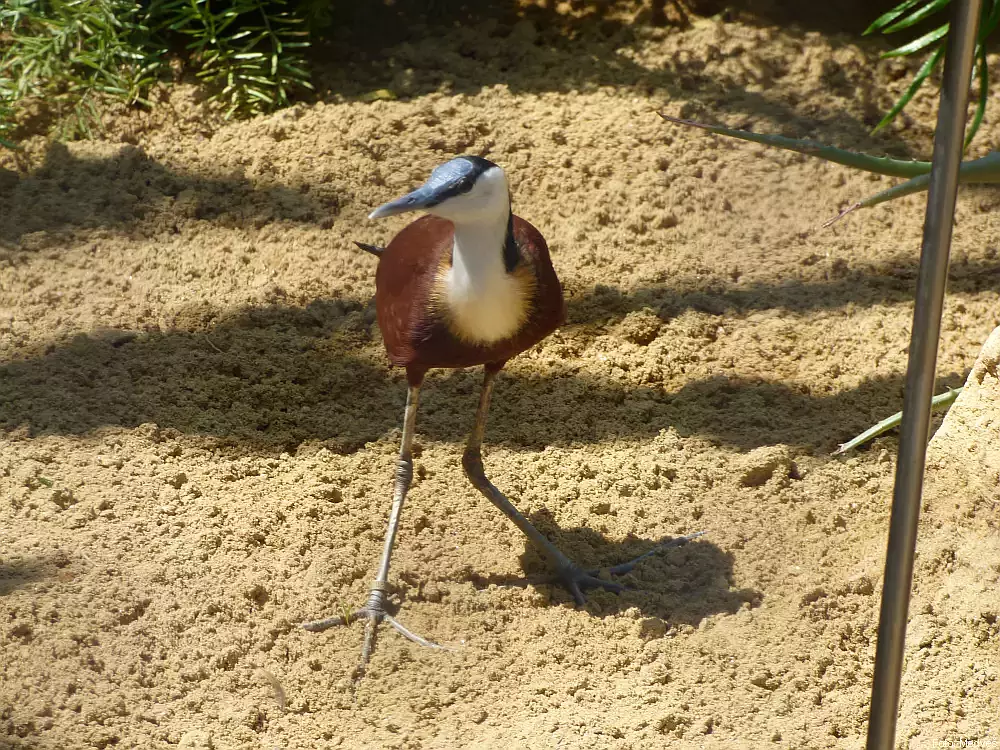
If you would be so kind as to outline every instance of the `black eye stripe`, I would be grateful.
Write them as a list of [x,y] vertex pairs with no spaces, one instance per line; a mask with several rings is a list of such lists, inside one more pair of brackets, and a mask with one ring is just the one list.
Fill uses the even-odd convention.
[[[438,168],[453,172],[447,183],[441,185],[447,178],[439,172],[437,176],[440,181],[436,187],[434,201],[426,204],[426,207],[433,207],[449,199],[471,191],[481,175],[490,169],[498,167],[494,163],[481,157],[465,155],[457,157],[451,162]],[[459,167],[454,162],[465,162],[464,167]]]
[[475,178],[464,176],[457,180],[445,190],[440,193],[434,203],[427,205],[432,206],[437,205],[446,200],[471,191],[475,183]]

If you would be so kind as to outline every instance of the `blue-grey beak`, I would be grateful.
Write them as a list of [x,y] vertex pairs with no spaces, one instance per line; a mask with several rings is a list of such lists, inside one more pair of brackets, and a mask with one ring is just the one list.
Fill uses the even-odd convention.
[[439,204],[450,198],[470,190],[479,176],[488,169],[497,165],[481,157],[471,156],[459,156],[435,168],[424,185],[404,196],[379,206],[369,215],[369,219],[377,219],[412,211],[430,208]]
[[369,214],[369,219],[377,219],[431,207],[439,203],[443,199],[442,195],[444,186],[433,186],[428,183],[406,195],[381,205]]

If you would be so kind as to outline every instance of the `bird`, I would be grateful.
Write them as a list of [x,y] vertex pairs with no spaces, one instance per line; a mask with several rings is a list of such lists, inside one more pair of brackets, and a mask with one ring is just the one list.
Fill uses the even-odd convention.
[[[539,343],[566,320],[562,288],[542,234],[531,223],[513,213],[510,188],[504,169],[484,157],[464,154],[436,167],[422,186],[371,211],[369,219],[381,219],[419,210],[426,213],[403,228],[385,248],[359,242],[354,244],[378,258],[375,301],[377,320],[390,363],[405,368],[408,388],[388,526],[378,570],[366,604],[357,611],[302,624],[314,633],[362,619],[367,620],[359,674],[363,674],[372,654],[378,625],[385,621],[406,638],[425,647],[446,648],[408,630],[388,611],[389,567],[402,509],[413,475],[412,449],[420,390],[429,369],[483,366],[484,376],[473,425],[462,456],[462,467],[471,484],[518,527],[549,561],[557,581],[567,589],[578,606],[585,605],[584,589],[599,587],[619,593],[624,586],[580,567],[546,538],[486,476],[482,459],[482,446],[493,387],[498,374],[511,358]],[[609,569],[609,575],[623,575],[652,553],[700,535],[671,538],[638,558]]]

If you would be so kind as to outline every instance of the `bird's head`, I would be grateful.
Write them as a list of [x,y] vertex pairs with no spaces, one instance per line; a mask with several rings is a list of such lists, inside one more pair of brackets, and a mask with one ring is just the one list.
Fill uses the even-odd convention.
[[497,220],[505,221],[510,211],[510,198],[508,182],[502,169],[494,163],[482,157],[465,155],[457,157],[435,168],[426,182],[408,194],[380,206],[368,216],[373,219],[387,217],[411,211],[422,210],[449,220],[457,224]]

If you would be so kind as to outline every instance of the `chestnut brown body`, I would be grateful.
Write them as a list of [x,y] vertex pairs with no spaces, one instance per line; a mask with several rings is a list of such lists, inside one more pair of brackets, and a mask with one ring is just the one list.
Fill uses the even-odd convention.
[[518,216],[512,218],[513,237],[517,250],[516,262],[509,273],[522,276],[530,292],[525,323],[511,337],[488,343],[464,340],[449,323],[448,309],[438,292],[444,274],[450,267],[454,242],[454,227],[451,221],[428,215],[414,221],[397,234],[381,255],[376,276],[376,305],[378,321],[390,362],[406,368],[411,383],[419,383],[429,368],[458,368],[479,365],[498,365],[539,342],[563,322],[565,310],[560,283],[553,268],[545,240],[536,228]]

